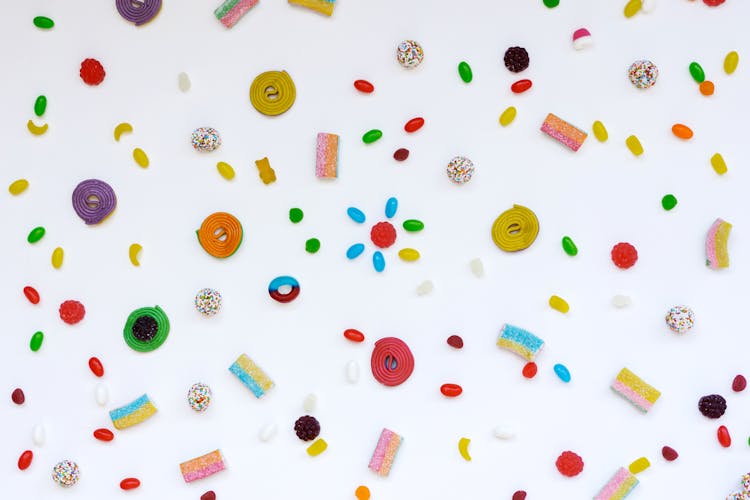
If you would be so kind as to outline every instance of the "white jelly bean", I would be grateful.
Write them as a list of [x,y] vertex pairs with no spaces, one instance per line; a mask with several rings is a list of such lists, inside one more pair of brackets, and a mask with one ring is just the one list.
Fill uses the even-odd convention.
[[357,362],[352,360],[347,363],[346,368],[346,374],[348,382],[352,384],[356,384],[359,379],[359,372],[360,374],[359,366]]
[[32,442],[37,446],[41,446],[45,443],[46,439],[46,435],[44,426],[40,423],[34,426],[32,432]]
[[185,92],[189,91],[191,87],[191,82],[189,76],[185,72],[181,72],[178,76],[178,86],[180,91]]
[[273,439],[277,432],[277,427],[276,423],[272,422],[265,425],[261,430],[259,434],[259,439],[263,442],[268,442]]
[[642,1],[641,12],[642,12],[647,14],[653,12],[656,6],[656,0],[644,0]]
[[484,277],[484,269],[483,262],[478,258],[474,258],[470,263],[470,268],[472,273],[478,278]]
[[426,295],[430,293],[434,290],[434,285],[431,280],[426,280],[417,287],[416,291],[417,295],[421,296]]
[[514,438],[516,436],[516,432],[513,428],[505,426],[499,426],[494,429],[494,434],[496,438],[505,440]]
[[317,403],[317,396],[312,393],[307,395],[303,402],[303,408],[305,412],[312,413],[316,409]]
[[104,406],[108,403],[109,395],[109,391],[107,385],[103,383],[98,383],[95,389],[95,397],[96,403],[100,406]]
[[612,305],[617,308],[623,308],[627,307],[631,304],[631,300],[629,296],[617,294],[612,299]]

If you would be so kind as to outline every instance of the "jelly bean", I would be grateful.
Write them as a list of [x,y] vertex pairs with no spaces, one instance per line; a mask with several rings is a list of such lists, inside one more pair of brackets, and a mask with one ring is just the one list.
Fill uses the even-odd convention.
[[606,142],[608,138],[608,133],[606,128],[602,122],[597,120],[592,125],[593,132],[596,138],[601,142]]
[[93,433],[94,438],[100,441],[109,442],[114,439],[114,434],[111,430],[104,428],[98,428]]
[[480,278],[484,276],[484,268],[483,263],[480,258],[476,258],[471,260],[469,264],[471,272],[476,276],[474,277]]
[[508,125],[513,122],[516,117],[517,111],[515,107],[511,106],[504,110],[499,119],[499,123],[504,127]]
[[64,255],[64,250],[60,247],[56,247],[53,251],[51,258],[51,262],[52,266],[56,269],[60,269],[63,263]]
[[661,451],[664,458],[666,460],[671,462],[677,459],[679,455],[677,451],[672,448],[668,446],[664,446]]
[[643,154],[644,150],[642,145],[639,140],[635,135],[630,135],[626,140],[626,145],[633,155],[638,156]]
[[120,483],[120,488],[124,490],[131,490],[139,487],[141,483],[137,478],[124,478]]
[[25,450],[20,456],[18,460],[18,466],[19,470],[25,470],[30,466],[33,459],[33,452],[30,450]]
[[50,18],[43,16],[38,16],[33,18],[33,24],[37,27],[41,29],[50,29],[54,27],[54,21]]
[[562,247],[566,254],[570,256],[576,256],[578,252],[577,247],[572,239],[568,236],[564,236],[562,239]]
[[511,91],[517,94],[522,93],[528,90],[532,87],[532,81],[527,79],[523,79],[515,82],[511,85]]
[[39,226],[31,230],[27,238],[28,242],[33,244],[41,240],[44,236],[46,232],[44,227]]
[[184,72],[180,72],[178,75],[178,89],[184,93],[189,91],[191,87],[191,82],[190,78],[188,74]]
[[265,425],[261,430],[259,434],[259,439],[263,442],[268,442],[277,434],[278,426],[273,422]]
[[687,140],[693,137],[693,132],[687,125],[677,123],[672,126],[672,131],[675,136],[679,138]]
[[355,342],[364,342],[365,338],[364,334],[358,330],[354,329],[346,329],[344,332],[344,337],[349,340]]
[[365,133],[362,137],[362,141],[366,144],[373,143],[381,138],[383,134],[381,130],[376,129],[372,129]]
[[739,59],[739,54],[735,51],[731,51],[725,56],[723,67],[726,74],[731,75],[736,69],[738,65]]
[[513,495],[511,500],[525,500],[527,496],[527,493],[523,490],[517,490]]
[[463,340],[460,336],[456,335],[452,335],[448,337],[447,342],[448,345],[456,349],[460,349],[462,348],[464,344]]
[[216,495],[214,491],[210,490],[200,496],[200,500],[216,500]]
[[400,148],[394,152],[393,157],[396,161],[402,161],[406,160],[409,156],[409,150],[405,148]]
[[471,68],[467,62],[463,61],[458,64],[458,72],[461,79],[466,83],[470,83],[473,78],[473,74]]
[[355,222],[360,224],[365,222],[366,218],[365,214],[360,210],[354,207],[349,207],[347,210],[347,215]]
[[417,296],[422,296],[426,295],[430,293],[434,290],[434,283],[430,280],[426,280],[420,283],[416,289]]
[[698,83],[702,83],[705,79],[705,73],[703,69],[698,62],[691,62],[689,66],[689,71],[693,79]]
[[41,117],[45,113],[47,105],[47,99],[45,95],[41,95],[37,97],[34,106],[34,111],[37,117]]
[[349,383],[354,384],[358,383],[359,377],[359,364],[354,360],[350,360],[346,366],[346,376]]
[[316,408],[317,404],[317,396],[313,393],[307,395],[303,402],[303,408],[305,412],[310,413],[314,412]]
[[375,88],[373,84],[368,81],[364,80],[356,80],[354,83],[354,88],[363,93],[372,93]]
[[17,388],[12,392],[11,397],[12,401],[17,405],[22,405],[25,401],[25,395],[22,389],[21,388]]
[[235,172],[232,166],[225,162],[217,162],[217,170],[222,177],[227,180],[232,180],[235,176]]
[[554,8],[558,6],[560,1],[561,0],[543,0],[544,5],[548,8]]
[[29,184],[28,180],[24,179],[18,179],[10,184],[8,188],[9,193],[16,196],[24,192],[28,188]]
[[623,295],[618,294],[613,297],[611,302],[614,307],[621,308],[627,307],[631,304],[631,300],[629,296]]
[[678,202],[675,196],[671,194],[667,194],[662,198],[661,203],[663,208],[668,211],[673,209],[677,204]]
[[563,383],[569,383],[571,379],[571,375],[567,367],[561,364],[555,364],[553,368],[555,373],[560,379]]
[[398,200],[394,197],[392,197],[387,200],[385,208],[385,216],[390,219],[395,216],[398,208]]
[[701,94],[705,96],[709,96],[713,95],[715,91],[715,87],[714,83],[708,80],[703,81],[699,86],[699,90]]
[[726,426],[723,425],[718,428],[717,433],[717,438],[722,447],[728,448],[731,444],[731,437],[729,432]]
[[346,257],[351,260],[356,258],[363,253],[365,249],[365,245],[361,243],[357,243],[348,248],[346,252]]
[[149,160],[147,154],[143,150],[139,148],[135,148],[132,153],[134,161],[141,167],[146,169],[149,165]]
[[109,392],[107,384],[102,383],[98,383],[95,389],[95,400],[98,405],[103,407],[107,404],[109,396]]
[[129,246],[129,259],[132,265],[136,266],[140,266],[139,258],[139,254],[142,249],[141,245],[137,243],[134,243]]
[[38,446],[42,446],[45,442],[45,427],[41,424],[37,424],[33,427],[32,434],[32,442]]
[[44,339],[44,334],[40,331],[36,331],[32,336],[30,340],[29,347],[32,352],[36,352],[40,349]]
[[634,16],[641,9],[642,5],[642,0],[631,0],[624,6],[624,14],[626,18],[630,18]]
[[711,157],[710,162],[713,168],[717,174],[722,175],[726,173],[728,169],[725,161],[720,153],[716,153]]
[[88,361],[88,365],[92,373],[97,377],[102,377],[104,374],[104,369],[103,365],[100,360],[96,357],[91,357]]
[[306,450],[309,456],[318,456],[326,450],[328,446],[326,441],[322,438],[317,438]]
[[444,384],[440,387],[440,391],[444,396],[452,398],[459,396],[462,392],[462,387],[457,384]]
[[416,117],[409,120],[404,126],[404,130],[409,133],[415,132],[422,128],[425,122],[424,118],[420,117]]
[[533,361],[525,364],[522,370],[522,374],[525,378],[530,379],[534,378],[538,371],[538,366]]
[[505,426],[498,426],[493,429],[493,433],[496,438],[506,440],[514,438],[516,434],[515,430],[513,428]]
[[371,493],[368,487],[363,485],[361,485],[356,488],[355,493],[355,497],[359,500],[370,500]]
[[653,12],[656,6],[656,0],[643,0],[642,2],[642,6],[641,10],[642,12],[647,14]]
[[747,384],[746,378],[743,375],[739,374],[733,379],[732,386],[732,390],[735,392],[741,392],[746,388]]
[[43,135],[47,131],[49,127],[46,123],[41,126],[37,126],[32,120],[28,120],[27,125],[27,129],[34,135],[38,136]]
[[378,272],[382,272],[385,268],[385,260],[383,254],[379,251],[374,252],[372,260],[374,269]]
[[418,250],[411,248],[405,248],[398,251],[398,256],[404,261],[408,262],[412,262],[416,261],[420,258],[420,254]]
[[650,464],[649,460],[645,457],[640,457],[631,463],[628,468],[632,474],[637,474],[649,468],[651,464]]
[[569,311],[569,304],[562,298],[553,294],[549,299],[549,306],[554,309],[564,314]]
[[40,301],[40,296],[36,289],[30,286],[26,286],[23,290],[24,294],[30,303],[34,304],[38,304]]
[[411,232],[418,232],[424,230],[424,223],[418,220],[414,219],[410,219],[403,222],[403,227],[406,231]]

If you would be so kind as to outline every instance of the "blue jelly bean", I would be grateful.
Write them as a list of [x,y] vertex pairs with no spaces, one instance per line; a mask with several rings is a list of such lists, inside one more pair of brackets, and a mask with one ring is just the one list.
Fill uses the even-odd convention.
[[385,260],[383,255],[380,251],[376,251],[373,255],[373,265],[374,269],[378,272],[382,272],[385,268]]
[[555,364],[553,368],[556,374],[564,383],[568,383],[571,379],[571,375],[567,367],[561,364]]
[[366,218],[365,214],[360,210],[354,207],[349,207],[347,210],[347,215],[355,222],[361,224],[365,222]]
[[353,245],[347,250],[346,254],[347,258],[351,260],[356,258],[363,253],[365,249],[365,245],[361,243],[358,243]]
[[398,208],[398,200],[394,197],[392,197],[387,200],[385,208],[385,213],[386,217],[390,219],[395,216]]

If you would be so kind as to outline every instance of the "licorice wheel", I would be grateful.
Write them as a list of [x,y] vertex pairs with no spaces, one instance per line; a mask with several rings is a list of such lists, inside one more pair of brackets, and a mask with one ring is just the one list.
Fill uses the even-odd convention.
[[97,179],[88,179],[79,183],[72,193],[72,205],[77,215],[88,225],[94,225],[100,223],[105,219],[115,210],[117,203],[117,199],[113,188],[105,182]]
[[133,23],[137,26],[150,22],[160,11],[162,4],[162,0],[116,0],[116,7],[120,15],[126,20]]
[[[271,298],[281,303],[287,303],[296,299],[300,292],[300,286],[298,281],[294,278],[290,276],[280,276],[275,278],[269,283],[268,292]],[[283,287],[289,287],[289,291],[284,293],[279,290]]]
[[527,208],[519,205],[514,205],[512,208],[504,212],[494,221],[491,232],[494,243],[501,249],[507,252],[513,252],[523,250],[532,245],[538,235],[539,227],[538,220],[534,212]]
[[127,319],[123,333],[125,341],[132,349],[141,352],[149,352],[154,350],[161,346],[167,338],[170,330],[170,324],[168,318],[163,310],[158,305],[153,307],[146,307],[140,308],[132,312]]
[[296,89],[294,83],[289,74],[285,71],[268,71],[258,75],[253,81],[250,88],[250,100],[254,108],[261,113],[270,116],[276,116],[282,114],[291,108],[295,101],[296,95]]
[[230,214],[225,212],[217,212],[206,217],[201,226],[196,232],[200,244],[207,253],[217,258],[227,258],[234,254],[241,245],[243,238],[243,229],[241,224],[237,218]]
[[378,340],[375,344],[371,358],[371,368],[374,378],[383,385],[390,386],[397,386],[403,383],[409,378],[413,371],[414,367],[414,357],[407,344],[400,339],[393,337],[388,337]]

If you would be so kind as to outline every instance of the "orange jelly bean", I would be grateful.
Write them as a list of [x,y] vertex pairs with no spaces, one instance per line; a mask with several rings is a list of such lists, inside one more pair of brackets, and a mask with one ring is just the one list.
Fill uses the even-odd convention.
[[715,87],[714,83],[708,80],[706,80],[699,85],[699,89],[702,95],[706,96],[710,96],[714,94],[715,88]]
[[672,131],[675,136],[679,138],[687,140],[693,137],[693,131],[687,126],[683,124],[674,124],[672,127]]

